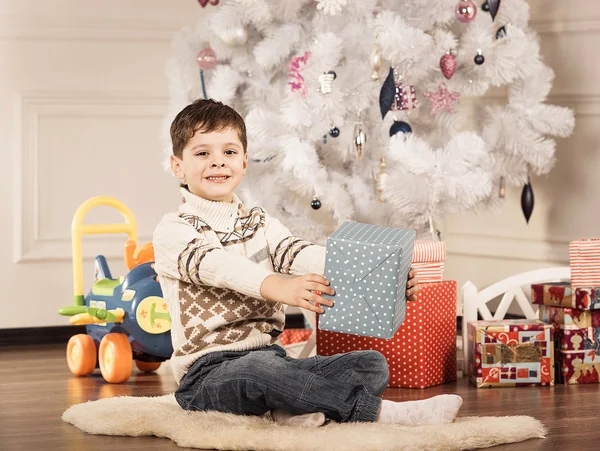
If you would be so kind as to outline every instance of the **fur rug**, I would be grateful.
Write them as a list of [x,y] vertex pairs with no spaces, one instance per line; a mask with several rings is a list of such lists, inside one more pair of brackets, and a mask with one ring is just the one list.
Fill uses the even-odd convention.
[[107,398],[71,406],[62,416],[63,420],[90,434],[167,437],[182,447],[226,450],[362,450],[464,450],[490,447],[498,444],[519,442],[532,438],[545,438],[545,427],[536,419],[526,416],[488,417],[462,417],[452,424],[437,426],[408,427],[370,423],[337,424],[331,421],[321,428],[302,429],[279,425],[270,420],[268,415],[261,417],[245,417],[215,412],[188,412],[181,409],[172,394],[158,397],[126,397]]

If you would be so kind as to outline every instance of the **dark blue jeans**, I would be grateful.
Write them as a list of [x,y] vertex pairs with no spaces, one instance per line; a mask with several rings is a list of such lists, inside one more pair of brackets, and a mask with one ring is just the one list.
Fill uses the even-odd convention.
[[249,351],[226,351],[207,354],[195,362],[181,381],[175,397],[182,408],[188,410],[211,410],[246,415],[262,415],[274,407],[295,414],[322,412],[328,417],[339,422],[373,422],[376,418],[382,401],[379,397],[386,387],[389,379],[388,365],[383,355],[376,351],[358,351],[326,357],[318,356],[302,359],[287,357],[284,349],[276,345]]

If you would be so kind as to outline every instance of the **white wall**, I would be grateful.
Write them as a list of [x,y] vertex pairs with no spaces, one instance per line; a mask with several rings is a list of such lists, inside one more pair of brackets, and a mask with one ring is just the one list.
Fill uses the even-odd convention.
[[[0,234],[0,282],[2,286],[0,328],[69,324],[66,318],[58,316],[55,310],[72,302],[72,282],[70,252],[70,224],[74,210],[87,198],[102,194],[120,197],[134,212],[139,224],[140,242],[149,241],[153,228],[164,211],[171,209],[178,196],[175,182],[161,168],[161,119],[168,100],[163,64],[170,55],[170,38],[180,27],[197,22],[204,12],[195,1],[135,0],[0,0],[0,135],[0,146],[4,163],[0,168]],[[600,123],[600,60],[595,56],[600,39],[600,2],[591,0],[565,1],[530,0],[534,26],[541,34],[543,55],[557,73],[551,102],[574,107],[577,123],[574,137],[559,141],[557,166],[548,177],[533,180],[536,204],[530,225],[526,225],[520,210],[520,190],[508,191],[505,205],[499,212],[480,215],[463,215],[446,221],[443,228],[449,251],[446,278],[457,279],[460,285],[470,279],[481,287],[524,270],[568,263],[567,241],[580,237],[600,235],[600,205],[597,184],[600,161],[598,146]],[[85,241],[86,266],[84,283],[87,291],[92,278],[91,257],[104,252],[118,275],[123,272],[122,255],[123,236],[113,237],[88,237]],[[99,211],[89,219],[108,223],[119,218],[112,211]]]
[[498,211],[477,215],[471,214],[454,217],[447,221],[444,228],[449,252],[446,277],[458,280],[460,286],[469,279],[481,288],[510,275],[532,269],[568,265],[568,241],[584,237],[600,236],[600,191],[599,187],[600,157],[599,143],[600,139],[600,60],[595,56],[600,42],[600,2],[591,0],[565,1],[529,0],[533,27],[540,35],[542,53],[546,62],[554,69],[556,76],[549,102],[574,108],[576,116],[576,126],[573,136],[567,139],[557,139],[557,164],[549,176],[532,178],[535,198],[535,208],[529,225],[525,222],[520,205],[521,189],[508,190],[505,205]]
[[[0,218],[0,282],[2,286],[0,328],[69,324],[67,318],[57,315],[57,308],[72,304],[70,225],[74,211],[81,202],[95,195],[110,195],[121,199],[133,210],[139,225],[140,242],[147,242],[162,214],[178,202],[177,183],[162,170],[161,125],[168,98],[163,65],[171,53],[170,44],[173,34],[182,27],[199,19],[204,11],[195,1],[135,0],[1,0],[0,5],[0,146],[4,163],[0,167]],[[90,257],[98,253],[106,255],[118,275],[123,273],[122,252],[125,235],[109,237],[89,236],[84,240],[87,259],[83,280],[86,292],[93,277]],[[95,222],[114,222],[120,218],[116,213],[101,209],[89,218]]]

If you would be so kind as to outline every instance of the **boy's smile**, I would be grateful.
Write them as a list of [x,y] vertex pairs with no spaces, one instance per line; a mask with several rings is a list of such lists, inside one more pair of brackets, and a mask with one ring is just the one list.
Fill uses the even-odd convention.
[[198,131],[190,138],[182,152],[182,159],[171,155],[171,165],[174,175],[183,181],[187,185],[190,192],[207,200],[229,202],[233,201],[233,192],[239,186],[245,173],[248,158],[236,130],[232,128],[226,128],[222,130],[205,133]]

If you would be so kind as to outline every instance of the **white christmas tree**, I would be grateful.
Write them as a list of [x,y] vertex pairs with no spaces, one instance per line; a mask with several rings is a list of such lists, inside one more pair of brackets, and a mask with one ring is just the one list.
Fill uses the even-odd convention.
[[[320,242],[344,219],[424,230],[447,215],[496,202],[505,185],[525,186],[524,197],[530,194],[529,176],[549,173],[554,163],[555,142],[547,136],[569,136],[574,126],[573,113],[566,108],[544,104],[553,80],[553,71],[542,63],[536,34],[528,28],[529,8],[524,0],[382,0],[241,0],[211,1],[212,13],[194,27],[182,30],[174,39],[175,55],[167,64],[171,101],[165,120],[165,131],[177,112],[196,98],[213,98],[235,107],[246,120],[251,164],[239,195],[251,205],[261,205],[299,235]],[[504,88],[499,102],[480,108],[475,100],[494,87]],[[167,133],[165,151],[171,153]]]

